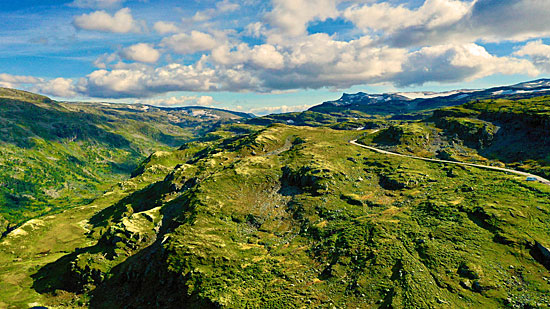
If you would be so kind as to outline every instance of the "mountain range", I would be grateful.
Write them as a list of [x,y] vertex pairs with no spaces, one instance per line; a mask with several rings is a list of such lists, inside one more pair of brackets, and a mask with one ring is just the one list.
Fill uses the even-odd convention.
[[550,102],[548,79],[505,87],[442,93],[346,94],[338,101],[326,102],[307,111],[259,117],[212,108],[167,108],[129,104],[56,102],[40,95],[8,89],[0,89],[0,218],[3,234],[0,240],[0,308],[464,308],[542,308],[550,306]]
[[344,94],[339,100],[326,102],[308,109],[311,111],[327,113],[332,113],[346,111],[358,111],[373,114],[390,114],[416,112],[440,107],[460,105],[475,100],[481,100],[491,98],[527,98],[535,96],[546,95],[550,93],[550,79],[541,79],[508,86],[495,87],[487,89],[471,90],[459,90],[439,93],[435,92],[413,92],[374,94],[369,94],[361,92],[354,94]]

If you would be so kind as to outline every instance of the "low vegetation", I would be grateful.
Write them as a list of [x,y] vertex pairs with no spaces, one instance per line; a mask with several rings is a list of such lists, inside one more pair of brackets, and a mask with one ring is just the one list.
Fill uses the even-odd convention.
[[[0,305],[26,307],[30,305],[111,308],[124,307],[335,308],[466,308],[530,308],[550,306],[550,186],[498,171],[385,155],[350,144],[350,139],[401,153],[491,164],[526,165],[527,161],[514,161],[512,148],[533,145],[547,146],[546,141],[526,139],[526,127],[540,135],[549,127],[535,125],[548,101],[541,97],[532,101],[498,101],[502,106],[493,110],[492,103],[482,101],[440,110],[419,119],[355,118],[330,119],[312,112],[270,117],[269,125],[262,122],[221,124],[215,130],[177,148],[154,152],[134,168],[130,179],[120,182],[90,203],[26,222],[0,241]],[[529,158],[545,169],[549,164],[534,151]],[[504,148],[508,138],[524,143]],[[293,126],[288,120],[304,124],[309,126]],[[516,117],[509,116],[516,109]]]
[[244,114],[214,110],[195,116],[182,109],[166,109],[137,105],[98,103],[65,103],[55,102],[46,97],[12,89],[0,88],[0,177],[0,235],[31,218],[65,209],[74,206],[87,204],[93,198],[118,182],[127,178],[140,162],[154,151],[169,150],[212,130],[221,124],[241,119]]

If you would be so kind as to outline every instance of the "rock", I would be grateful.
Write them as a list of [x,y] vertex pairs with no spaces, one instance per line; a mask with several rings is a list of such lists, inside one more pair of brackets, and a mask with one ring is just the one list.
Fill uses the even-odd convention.
[[461,286],[466,289],[471,289],[472,287],[471,282],[468,280],[462,280],[460,283]]
[[481,285],[479,281],[474,281],[472,285],[472,290],[479,293],[483,291],[484,289],[482,285]]
[[477,265],[474,265],[470,263],[466,264],[467,263],[462,263],[459,267],[457,273],[461,276],[470,279],[479,279],[481,270]]
[[538,254],[539,254],[543,261],[542,262],[547,265],[550,265],[550,249],[547,247],[538,242],[536,242],[534,248]]

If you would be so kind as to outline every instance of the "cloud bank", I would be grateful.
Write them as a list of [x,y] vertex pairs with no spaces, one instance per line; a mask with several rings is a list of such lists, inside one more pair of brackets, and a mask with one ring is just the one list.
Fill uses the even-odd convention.
[[[302,89],[345,89],[359,85],[386,84],[402,87],[422,85],[426,83],[451,83],[469,81],[497,74],[518,74],[536,76],[550,71],[550,47],[542,40],[550,36],[550,24],[546,21],[550,13],[550,2],[545,0],[432,0],[416,1],[322,0],[318,1],[296,0],[273,0],[268,3],[250,0],[236,1],[220,0],[208,8],[191,12],[178,20],[149,20],[154,31],[149,33],[143,21],[134,18],[129,8],[117,8],[130,4],[122,0],[75,0],[69,5],[96,10],[73,17],[73,24],[76,29],[96,33],[113,33],[130,36],[139,34],[148,38],[147,42],[134,41],[113,47],[114,51],[99,55],[94,63],[97,70],[79,78],[59,78],[48,80],[22,76],[0,76],[0,85],[32,85],[41,91],[64,97],[76,96],[102,98],[152,98],[170,92],[251,92],[266,93]],[[508,42],[514,46],[513,52],[493,54],[487,46],[489,42],[493,44]],[[346,26],[329,32],[330,27],[339,23]],[[311,31],[312,24],[324,26],[321,30]],[[242,15],[256,10],[256,16]]]

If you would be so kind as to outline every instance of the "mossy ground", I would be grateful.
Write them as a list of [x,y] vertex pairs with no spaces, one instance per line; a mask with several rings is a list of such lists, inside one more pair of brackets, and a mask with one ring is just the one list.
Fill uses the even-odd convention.
[[[334,130],[326,127],[300,127],[277,124],[266,127],[243,124],[223,126],[198,141],[187,143],[178,150],[155,153],[141,164],[131,178],[89,205],[28,222],[3,240],[0,252],[0,305],[24,307],[31,303],[51,306],[111,308],[118,307],[154,307],[301,308],[305,307],[338,308],[431,308],[500,307],[521,308],[550,306],[549,262],[539,247],[550,248],[550,187],[502,172],[391,156],[370,151],[349,143],[353,139],[416,155],[437,156],[442,144],[468,160],[484,160],[484,147],[477,148],[463,137],[476,130],[492,130],[494,121],[468,106],[463,106],[459,116],[455,110],[439,117],[454,117],[453,127],[441,127],[436,120],[375,122],[381,131]],[[460,127],[468,129],[455,137],[445,133]],[[497,164],[499,156],[490,158]]]
[[[547,186],[525,183],[520,177],[473,168],[439,164],[378,154],[348,143],[362,132],[276,125],[248,135],[231,135],[230,131],[219,132],[225,138],[191,144],[183,150],[150,158],[147,166],[165,176],[105,208],[90,220],[89,246],[76,251],[66,260],[61,259],[33,271],[40,284],[49,285],[41,299],[56,301],[45,296],[57,290],[75,291],[76,299],[96,307],[136,306],[217,305],[225,307],[460,307],[545,306],[549,301],[548,270],[535,257],[534,242],[549,243],[550,190]],[[52,279],[56,268],[73,261],[84,263],[76,268],[81,280],[103,271],[99,280],[76,282],[74,287]],[[180,162],[175,169],[153,168],[170,159]],[[74,273],[56,275],[74,277]],[[135,243],[139,234],[143,241]]]
[[7,231],[32,218],[61,211],[73,206],[84,205],[116,183],[123,180],[153,151],[170,150],[207,133],[223,123],[237,121],[241,116],[220,110],[213,110],[214,118],[195,117],[182,110],[173,110],[137,105],[98,103],[60,103],[41,96],[11,89],[0,88],[0,237]]

